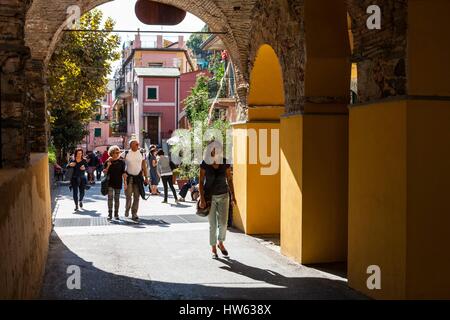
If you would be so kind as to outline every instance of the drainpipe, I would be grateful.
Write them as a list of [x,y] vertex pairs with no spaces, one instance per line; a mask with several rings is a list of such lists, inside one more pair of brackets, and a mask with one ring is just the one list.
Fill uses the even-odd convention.
[[3,146],[2,136],[1,131],[2,133],[2,120],[1,116],[2,110],[2,105],[1,88],[2,74],[2,68],[0,65],[0,169],[3,168],[2,151],[2,144]]
[[178,130],[179,128],[179,124],[178,126],[180,119],[179,120],[180,106],[180,78],[177,78],[177,101],[176,106],[177,104],[177,109],[175,113],[177,118],[175,124],[175,129]]

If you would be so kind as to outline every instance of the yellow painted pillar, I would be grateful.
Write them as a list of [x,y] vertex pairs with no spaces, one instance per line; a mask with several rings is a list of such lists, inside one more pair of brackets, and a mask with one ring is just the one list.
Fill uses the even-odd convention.
[[305,23],[305,40],[306,54],[304,76],[304,101],[298,113],[283,116],[281,120],[281,247],[282,253],[304,264],[346,261],[347,257],[348,171],[348,113],[347,106],[350,95],[350,46],[346,5],[344,0],[306,0],[304,9]]
[[[450,72],[450,41],[442,41],[439,37],[450,32],[447,15],[450,10],[450,2],[443,0],[409,0],[408,5],[407,96],[392,100],[373,101],[369,104],[356,106],[350,109],[349,194],[349,246],[348,277],[350,286],[372,297],[382,299],[450,299],[450,249],[450,203],[448,199],[450,188]],[[378,266],[380,271],[381,288],[370,290],[367,285],[369,266]]]
[[280,176],[279,153],[279,132],[280,128],[279,115],[284,112],[284,107],[259,107],[249,109],[249,121],[242,123],[233,124],[234,135],[233,162],[234,181],[237,204],[234,211],[234,225],[248,234],[280,234]]
[[347,172],[348,160],[347,152],[348,140],[348,118],[346,114],[299,114],[282,117],[281,122],[281,245],[282,253],[304,264],[346,261],[347,255]]

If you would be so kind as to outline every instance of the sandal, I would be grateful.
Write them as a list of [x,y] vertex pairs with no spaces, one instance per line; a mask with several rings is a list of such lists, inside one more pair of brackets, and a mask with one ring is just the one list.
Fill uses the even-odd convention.
[[222,247],[225,249],[222,249],[219,245],[219,248],[222,253],[224,257],[229,257],[229,254],[225,247]]
[[212,253],[212,259],[218,259],[219,257],[217,253],[217,248],[215,252],[214,250]]

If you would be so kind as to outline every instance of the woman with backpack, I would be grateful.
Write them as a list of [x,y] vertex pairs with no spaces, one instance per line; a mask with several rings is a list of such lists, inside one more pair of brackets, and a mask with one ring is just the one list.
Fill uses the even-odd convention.
[[127,187],[127,183],[125,173],[125,161],[121,157],[121,152],[119,146],[111,146],[108,152],[110,157],[106,162],[104,171],[105,176],[108,176],[108,220],[112,220],[113,206],[114,208],[114,219],[119,220],[120,197],[123,184],[126,191]]

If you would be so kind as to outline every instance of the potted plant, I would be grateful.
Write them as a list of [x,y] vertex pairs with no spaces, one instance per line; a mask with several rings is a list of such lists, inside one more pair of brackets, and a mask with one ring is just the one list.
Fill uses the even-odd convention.
[[190,164],[181,164],[174,172],[174,177],[176,174],[176,182],[179,188],[180,191],[186,183],[187,184],[190,180],[197,178],[199,174],[199,167],[198,165]]

